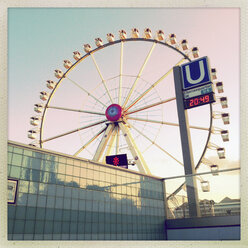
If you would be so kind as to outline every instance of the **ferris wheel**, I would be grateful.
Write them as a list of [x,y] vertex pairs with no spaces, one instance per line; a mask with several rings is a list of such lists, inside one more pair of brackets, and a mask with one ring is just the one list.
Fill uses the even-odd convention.
[[[63,64],[65,71],[56,69],[54,74],[57,80],[48,80],[46,85],[49,91],[40,91],[41,103],[35,104],[34,109],[37,114],[30,118],[30,124],[36,127],[28,131],[28,137],[34,141],[29,145],[56,150],[95,161],[105,163],[105,156],[126,153],[130,164],[135,164],[138,171],[149,175],[153,174],[152,168],[154,164],[163,167],[168,167],[168,172],[177,167],[183,168],[175,92],[173,81],[173,67],[190,61],[199,57],[199,51],[197,47],[190,48],[185,38],[178,42],[175,34],[166,35],[161,29],[154,36],[149,28],[146,28],[141,38],[137,28],[133,28],[129,39],[125,30],[120,30],[118,40],[112,33],[108,33],[106,43],[100,38],[95,39],[96,48],[92,48],[90,44],[83,45],[84,54],[78,51],[73,52],[74,63],[66,59]],[[218,110],[214,112],[213,108],[218,105],[223,108],[227,107],[227,97],[216,96],[216,103],[189,110],[189,121],[193,146],[195,168],[199,169],[202,164],[209,166],[212,170],[218,170],[218,165],[214,164],[205,156],[208,150],[216,150],[220,159],[225,158],[225,149],[215,144],[211,141],[212,134],[220,134],[224,142],[229,140],[228,131],[213,126],[214,119],[222,119],[224,125],[229,124],[229,114]],[[223,83],[213,81],[217,79],[215,69],[211,69],[213,83],[216,89],[216,95],[223,92]]]

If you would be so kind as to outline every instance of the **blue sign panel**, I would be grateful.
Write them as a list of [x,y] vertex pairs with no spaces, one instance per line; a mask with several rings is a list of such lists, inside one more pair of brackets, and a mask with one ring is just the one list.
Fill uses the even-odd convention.
[[203,57],[201,58],[193,61],[182,65],[181,67],[182,75],[183,90],[189,89],[192,88],[211,82],[211,78],[210,74],[208,57]]

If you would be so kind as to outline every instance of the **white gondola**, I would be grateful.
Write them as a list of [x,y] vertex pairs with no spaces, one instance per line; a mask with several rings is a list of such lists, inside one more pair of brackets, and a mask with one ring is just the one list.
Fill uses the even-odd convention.
[[41,117],[37,116],[33,116],[35,117],[31,117],[30,120],[30,124],[34,126],[38,126],[40,123],[40,121]]
[[73,57],[75,60],[79,60],[81,57],[81,53],[77,51],[73,52]]
[[192,53],[194,58],[198,58],[199,56],[199,49],[197,47],[193,47],[192,49]]
[[91,45],[89,44],[85,44],[83,45],[84,47],[84,51],[87,53],[89,53],[92,49]]
[[183,39],[181,42],[181,46],[183,50],[188,50],[189,46],[188,48],[188,43],[186,39]]
[[42,91],[41,93],[40,91],[40,99],[44,101],[46,101],[48,99],[49,95],[46,91]]
[[42,112],[44,108],[43,104],[35,104],[34,107],[34,111],[38,113],[41,113]]
[[228,108],[227,97],[222,97],[221,96],[220,101],[222,108],[227,108],[227,106]]
[[210,190],[210,186],[209,181],[201,181],[201,187],[203,192],[209,192]]
[[97,47],[99,47],[103,46],[103,42],[101,38],[95,38],[95,43]]
[[139,38],[139,32],[137,28],[133,28],[131,31],[131,37],[134,38]]
[[170,34],[169,37],[171,45],[175,45],[176,43],[176,35],[174,34]]
[[212,68],[211,71],[212,79],[217,79],[216,72],[217,72],[215,68]]
[[217,81],[216,86],[218,93],[223,93],[224,91],[223,86],[223,82],[218,82]]
[[222,113],[221,115],[224,125],[230,124],[230,122],[229,113]]
[[229,134],[228,130],[223,130],[222,129],[221,134],[222,139],[224,142],[229,141]]
[[152,37],[151,29],[147,28],[144,30],[144,37],[147,39],[151,39]]
[[63,64],[66,69],[69,69],[72,65],[72,63],[68,60],[64,60],[64,64]]
[[122,40],[127,38],[127,34],[125,30],[120,30],[119,33],[119,38]]
[[54,74],[56,78],[57,77],[59,79],[63,77],[63,72],[61,70],[57,69],[56,69]]
[[218,165],[212,165],[210,166],[213,177],[214,176],[218,175],[218,171],[219,169]]
[[55,82],[51,80],[47,80],[46,82],[48,83],[46,84],[49,89],[54,89],[56,85],[56,83]]
[[29,130],[28,133],[28,138],[32,139],[36,139],[38,132],[37,130]]
[[107,41],[110,42],[114,42],[115,40],[114,35],[112,33],[108,33],[107,36]]
[[162,30],[158,30],[156,33],[156,39],[160,41],[164,40],[165,36],[164,38],[164,32]]
[[225,149],[223,148],[217,148],[217,153],[219,157],[219,159],[225,159]]

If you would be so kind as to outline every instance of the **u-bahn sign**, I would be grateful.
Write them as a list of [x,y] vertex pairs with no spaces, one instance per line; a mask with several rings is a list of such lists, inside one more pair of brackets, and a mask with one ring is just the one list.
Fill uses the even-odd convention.
[[210,68],[208,57],[204,57],[182,65],[181,68],[182,80],[182,84],[184,104],[184,109],[188,109],[196,107],[215,102],[215,95],[213,91],[213,85],[212,87]]
[[185,90],[200,86],[207,83],[211,82],[210,70],[209,65],[208,57],[203,57],[201,58],[193,61],[182,65],[181,67],[182,75],[182,84],[183,90]]

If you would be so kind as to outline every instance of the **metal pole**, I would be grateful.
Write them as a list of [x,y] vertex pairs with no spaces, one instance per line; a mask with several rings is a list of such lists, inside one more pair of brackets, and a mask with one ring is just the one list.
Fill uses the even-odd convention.
[[[178,114],[181,140],[182,149],[185,175],[191,174],[195,174],[195,169],[193,160],[192,147],[189,127],[187,110],[184,109],[183,93],[182,88],[182,81],[181,70],[180,66],[175,66],[177,67],[173,67],[174,79],[176,98]],[[195,177],[186,177],[186,183],[187,195],[188,199],[189,213],[190,217],[199,217],[200,213],[198,195],[196,181]]]

